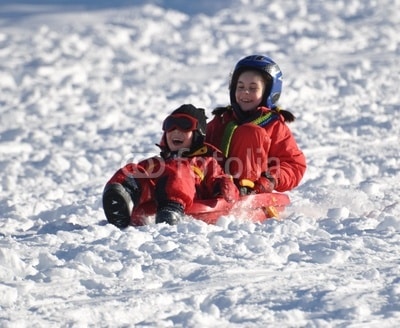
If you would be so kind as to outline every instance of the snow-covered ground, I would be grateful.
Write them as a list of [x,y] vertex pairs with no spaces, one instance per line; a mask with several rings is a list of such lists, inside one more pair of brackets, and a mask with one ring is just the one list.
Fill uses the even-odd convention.
[[[400,319],[400,41],[400,0],[363,1],[359,0],[290,0],[158,1],[148,5],[146,1],[116,1],[114,7],[106,6],[107,1],[56,1],[24,1],[0,1],[0,327],[389,327],[396,327]],[[284,91],[280,105],[293,111],[299,119],[291,127],[308,160],[308,170],[300,186],[289,193],[293,204],[286,210],[284,220],[255,224],[223,216],[216,226],[192,220],[174,226],[152,225],[122,231],[106,223],[100,202],[103,186],[112,173],[126,162],[157,153],[161,122],[168,113],[184,102],[207,108],[208,115],[215,106],[228,104],[228,74],[239,58],[254,53],[266,53],[277,61],[284,73]]]

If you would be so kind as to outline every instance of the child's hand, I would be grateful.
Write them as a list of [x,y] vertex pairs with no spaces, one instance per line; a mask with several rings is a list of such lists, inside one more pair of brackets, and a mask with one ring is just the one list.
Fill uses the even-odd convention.
[[239,199],[239,192],[237,188],[233,182],[233,180],[231,176],[225,175],[226,176],[221,176],[217,178],[216,182],[219,188],[218,188],[220,193],[224,199],[228,202],[234,202],[234,201]]
[[274,182],[265,177],[261,176],[258,180],[254,182],[254,190],[257,194],[260,193],[271,193],[274,189],[275,185]]

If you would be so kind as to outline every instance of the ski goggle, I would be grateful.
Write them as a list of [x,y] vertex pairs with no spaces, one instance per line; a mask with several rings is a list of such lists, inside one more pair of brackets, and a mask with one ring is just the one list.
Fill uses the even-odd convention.
[[198,126],[198,120],[188,115],[184,114],[174,114],[169,116],[164,120],[162,128],[164,132],[169,132],[175,129],[178,129],[182,131],[187,132],[197,130]]

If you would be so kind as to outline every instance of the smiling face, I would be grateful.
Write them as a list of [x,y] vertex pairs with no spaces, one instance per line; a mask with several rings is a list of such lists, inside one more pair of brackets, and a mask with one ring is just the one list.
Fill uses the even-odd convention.
[[190,149],[192,144],[193,136],[193,131],[186,131],[186,132],[176,128],[170,131],[166,132],[166,141],[169,148],[172,152],[177,151],[181,149]]
[[261,74],[255,71],[246,71],[241,73],[238,79],[235,94],[236,101],[239,105],[243,111],[251,111],[255,109],[260,106],[262,100],[265,87],[265,83],[263,78]]

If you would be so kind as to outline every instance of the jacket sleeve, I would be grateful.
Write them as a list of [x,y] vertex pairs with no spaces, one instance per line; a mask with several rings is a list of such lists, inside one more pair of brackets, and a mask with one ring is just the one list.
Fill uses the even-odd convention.
[[275,190],[282,192],[290,190],[298,186],[306,170],[306,160],[304,154],[299,148],[293,135],[289,128],[282,120],[277,120],[270,129],[271,144],[268,156],[268,165],[270,174],[274,177],[276,181]]
[[209,157],[208,159],[207,157],[207,162],[206,166],[204,170],[205,173],[205,177],[203,183],[204,184],[206,193],[205,198],[211,198],[215,196],[216,190],[219,186],[216,185],[219,183],[218,178],[224,175],[224,173],[221,167],[215,159],[211,157]]
[[228,201],[232,201],[239,198],[239,194],[238,190],[233,181],[232,177],[224,173],[223,169],[218,163],[216,159],[212,157],[203,158],[204,168],[203,166],[204,177],[197,189],[198,194],[198,198],[203,199],[219,197],[224,197]]
[[181,159],[177,160],[167,160],[165,163],[162,174],[156,179],[155,194],[156,199],[159,205],[162,205],[171,201],[179,203],[183,206],[184,209],[191,206],[195,197],[195,180],[190,163],[187,159]]

